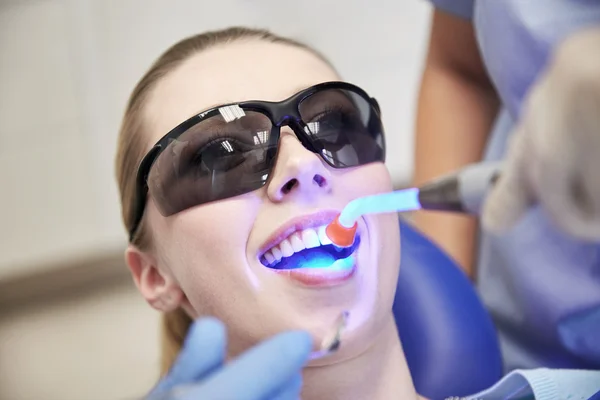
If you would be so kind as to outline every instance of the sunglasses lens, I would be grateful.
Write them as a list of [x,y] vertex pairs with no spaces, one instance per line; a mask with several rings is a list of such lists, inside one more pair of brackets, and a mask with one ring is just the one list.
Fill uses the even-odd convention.
[[353,167],[373,162],[383,162],[385,158],[385,146],[383,129],[381,121],[375,110],[368,100],[353,91],[341,89],[326,89],[315,93],[305,99],[300,103],[299,110],[300,116],[307,126],[307,132],[316,148],[320,151],[323,158],[332,166],[338,168]]
[[277,141],[272,136],[272,125],[270,119],[261,113],[244,110],[237,106],[223,107],[211,117],[205,119],[189,128],[179,136],[171,141],[154,162],[147,180],[149,192],[161,213],[168,216],[198,205],[247,193],[263,186],[267,180],[277,149]]

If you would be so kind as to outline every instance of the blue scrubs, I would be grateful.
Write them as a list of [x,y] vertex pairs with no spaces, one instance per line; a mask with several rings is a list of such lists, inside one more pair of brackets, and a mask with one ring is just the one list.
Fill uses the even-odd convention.
[[[560,368],[600,369],[600,244],[579,241],[559,232],[538,208],[532,208],[511,233],[501,238],[480,233],[477,271],[479,292],[498,328],[507,372],[518,368],[527,369],[539,367]],[[546,65],[556,45],[573,32],[594,25],[600,26],[600,0],[430,0],[440,9],[472,21],[485,65],[504,105],[489,138],[484,160],[497,160],[503,157],[509,136],[521,112],[525,97],[532,84]]]

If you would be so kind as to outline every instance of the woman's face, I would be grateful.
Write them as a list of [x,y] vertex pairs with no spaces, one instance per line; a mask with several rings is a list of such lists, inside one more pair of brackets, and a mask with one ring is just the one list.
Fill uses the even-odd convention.
[[[267,184],[263,188],[244,195],[195,207],[166,218],[162,216],[150,198],[145,218],[154,238],[152,250],[143,253],[131,247],[128,258],[142,260],[140,270],[146,270],[143,293],[156,308],[166,311],[182,306],[195,318],[207,315],[216,316],[227,325],[230,337],[229,352],[234,355],[260,340],[286,329],[302,329],[311,331],[318,346],[342,310],[350,312],[342,347],[335,357],[351,357],[374,341],[391,313],[399,265],[399,230],[397,217],[393,215],[367,216],[359,220],[360,244],[352,257],[352,263],[342,268],[301,268],[288,271],[271,269],[264,265],[264,251],[271,248],[268,258],[283,257],[293,249],[318,245],[319,226],[325,226],[354,198],[391,190],[391,179],[384,164],[376,163],[349,169],[334,169],[325,164],[320,157],[304,148],[290,129],[283,127],[276,164]],[[148,148],[167,132],[192,115],[216,105],[247,100],[282,100],[311,85],[340,79],[327,64],[308,51],[287,45],[253,40],[246,40],[215,47],[194,56],[161,80],[153,92],[144,111]]]

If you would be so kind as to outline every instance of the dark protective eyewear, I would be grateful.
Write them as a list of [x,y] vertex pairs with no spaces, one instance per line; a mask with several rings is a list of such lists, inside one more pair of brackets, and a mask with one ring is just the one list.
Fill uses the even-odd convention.
[[195,206],[244,194],[259,189],[267,183],[275,164],[281,127],[289,126],[305,148],[317,154],[330,166],[337,169],[355,167],[385,160],[385,142],[379,107],[375,99],[358,87],[344,82],[326,82],[306,89],[280,102],[248,101],[215,107],[192,117],[177,126],[159,140],[143,159],[138,169],[134,215],[135,221],[129,234],[132,241],[143,216],[147,194],[151,196],[162,216],[169,216]]

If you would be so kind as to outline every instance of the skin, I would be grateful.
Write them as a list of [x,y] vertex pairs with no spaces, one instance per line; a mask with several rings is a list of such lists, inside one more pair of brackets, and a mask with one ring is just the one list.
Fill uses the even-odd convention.
[[[429,47],[419,95],[416,129],[416,141],[414,185],[419,185],[481,159],[488,135],[499,108],[499,99],[488,77],[478,50],[472,23],[440,11],[434,11]],[[415,224],[452,257],[470,277],[475,278],[475,241],[477,229],[477,219],[466,216],[449,215],[445,213],[420,211],[415,214]]]
[[[170,311],[182,306],[193,318],[210,315],[221,319],[228,328],[228,357],[233,357],[253,345],[276,333],[290,329],[302,329],[311,332],[317,348],[342,309],[350,313],[341,348],[331,357],[312,362],[304,371],[303,399],[363,399],[416,398],[391,311],[399,268],[399,230],[397,217],[393,215],[368,216],[359,221],[361,244],[357,252],[357,270],[354,276],[342,284],[326,288],[309,288],[272,271],[261,264],[257,256],[260,248],[281,225],[293,218],[324,210],[340,210],[353,198],[392,190],[392,181],[382,162],[345,170],[335,170],[326,165],[319,156],[305,149],[289,129],[283,129],[276,166],[267,186],[248,194],[196,207],[166,218],[161,215],[150,198],[145,217],[152,232],[154,246],[146,252],[131,246],[127,249],[126,258],[140,292],[153,307],[161,311]],[[159,82],[144,110],[148,149],[168,131],[185,119],[214,105],[252,99],[281,100],[310,85],[340,79],[327,64],[308,51],[287,45],[245,40],[215,47],[193,56]],[[318,175],[326,180],[324,185],[314,185],[313,178]],[[293,179],[295,183],[289,193],[281,189]]]

